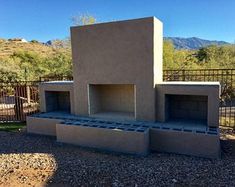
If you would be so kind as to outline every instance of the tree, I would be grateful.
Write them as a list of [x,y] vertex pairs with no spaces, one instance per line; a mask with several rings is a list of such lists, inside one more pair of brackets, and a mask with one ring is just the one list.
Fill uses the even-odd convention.
[[20,70],[19,73],[18,71],[19,76],[23,78],[23,80],[34,80],[39,78],[45,71],[44,67],[43,66],[43,57],[42,57],[38,54],[34,52],[28,51],[16,51],[11,55],[11,59],[13,60],[15,64],[19,66]]
[[163,65],[164,69],[172,69],[174,66],[174,47],[173,43],[169,40],[165,40],[167,41],[164,41],[163,46]]
[[171,40],[165,40],[163,46],[163,65],[164,69],[172,69],[170,70],[179,69],[196,69],[200,67],[198,64],[198,60],[195,56],[195,51],[185,50],[181,49],[179,50],[175,49],[173,44]]
[[96,23],[96,18],[93,16],[87,13],[86,14],[82,14],[75,16],[74,15],[71,19],[74,26],[87,25],[93,24]]
[[10,58],[4,58],[0,59],[0,81],[3,82],[12,82],[17,81],[21,79],[20,75],[19,71],[20,73],[20,67]]
[[235,56],[234,47],[231,45],[217,46],[219,45],[212,45],[210,46],[204,47],[199,49],[195,54],[196,59],[197,57],[198,63],[203,68],[234,68],[235,64]]
[[53,56],[49,57],[44,60],[45,62],[45,70],[46,68],[45,76],[72,76],[72,61],[70,53],[69,54],[65,53],[64,53],[57,51]]
[[40,43],[36,40],[31,40],[30,43]]

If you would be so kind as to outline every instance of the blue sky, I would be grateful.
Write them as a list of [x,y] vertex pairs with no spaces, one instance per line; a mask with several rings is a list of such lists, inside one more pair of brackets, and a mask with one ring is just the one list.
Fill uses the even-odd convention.
[[45,41],[58,38],[62,39],[69,36],[69,28],[72,24],[71,19],[72,16],[84,13],[88,13],[96,17],[98,22],[105,22],[115,20],[120,20],[152,16],[159,18],[164,24],[164,36],[193,37],[193,36],[212,40],[222,40],[230,42],[235,42],[235,0],[0,0],[0,38],[7,38],[22,37],[28,40],[36,39],[40,41]]

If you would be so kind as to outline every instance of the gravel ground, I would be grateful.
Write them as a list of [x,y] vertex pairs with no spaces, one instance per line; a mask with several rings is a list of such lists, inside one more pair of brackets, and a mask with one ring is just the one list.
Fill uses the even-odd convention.
[[16,133],[0,132],[0,186],[97,186],[191,186],[235,186],[235,134],[230,130],[222,129],[222,151],[223,149],[222,159],[215,160],[171,154],[153,153],[146,157],[136,157],[128,155],[119,155],[101,152],[97,152],[93,150],[81,148],[74,146],[57,144],[54,138],[42,136],[29,135],[24,132]]

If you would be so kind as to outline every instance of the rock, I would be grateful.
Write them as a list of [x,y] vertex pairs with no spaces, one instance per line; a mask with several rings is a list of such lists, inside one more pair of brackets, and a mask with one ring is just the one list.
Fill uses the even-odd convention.
[[[100,152],[93,150],[65,144],[61,145],[55,143],[55,139],[50,137],[42,136],[32,136],[25,133],[12,133],[0,132],[1,141],[0,142],[0,186],[26,186],[46,186],[47,183],[50,186],[142,186],[171,186],[175,184],[179,186],[235,186],[235,176],[232,169],[235,168],[235,155],[231,153],[234,141],[228,141],[225,139],[222,145],[224,151],[221,159],[215,160],[206,159],[173,154],[157,153],[152,153],[146,157],[137,157],[129,155],[120,155],[109,153]],[[233,135],[231,131],[222,131],[222,135],[226,133]],[[231,136],[223,136],[227,138]],[[173,175],[173,179],[169,177]]]
[[176,179],[172,179],[172,182],[176,183],[178,181]]

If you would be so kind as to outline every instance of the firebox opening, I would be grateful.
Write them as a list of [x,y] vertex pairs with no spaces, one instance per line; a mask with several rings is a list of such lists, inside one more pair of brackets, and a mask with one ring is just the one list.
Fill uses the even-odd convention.
[[45,91],[46,108],[46,112],[63,112],[70,113],[70,93],[66,91]]
[[94,84],[88,86],[88,93],[89,100],[88,104],[89,106],[89,114],[94,117],[108,118],[115,119],[131,120],[135,119],[135,85],[129,84],[105,84],[94,85]]
[[171,121],[180,122],[188,124],[196,124],[206,126],[207,124],[208,103],[208,98],[207,96],[193,95],[166,95],[166,101],[165,99],[166,105],[166,109],[165,113],[167,121]]

